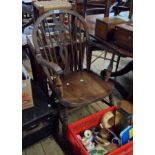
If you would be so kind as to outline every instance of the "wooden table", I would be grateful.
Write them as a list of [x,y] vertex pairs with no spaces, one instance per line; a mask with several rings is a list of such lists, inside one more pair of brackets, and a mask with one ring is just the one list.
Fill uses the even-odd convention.
[[[114,72],[112,72],[111,77],[114,77],[121,76],[133,70],[133,62],[132,60],[125,66],[120,70],[118,72],[117,70],[119,63],[120,57],[128,57],[133,58],[133,51],[128,51],[124,49],[119,47],[112,42],[109,42],[104,40],[100,38],[95,35],[95,28],[96,18],[97,18],[101,19],[105,17],[104,16],[102,13],[101,15],[91,16],[87,16],[86,19],[87,25],[88,23],[89,32],[91,39],[91,45],[93,45],[98,48],[101,49],[105,50],[114,54],[118,56],[118,62],[116,66],[116,71]],[[127,96],[126,98],[130,100],[131,102],[133,99],[133,95],[131,91]],[[101,72],[101,76],[105,77],[106,73],[106,70],[102,70]],[[119,89],[117,87],[117,90],[121,93]]]
[[[100,38],[95,35],[95,25],[97,17],[99,19],[103,19],[104,17],[104,15],[102,14],[100,15],[95,15],[97,16],[91,15],[86,17],[86,21],[88,26],[89,32],[91,39],[91,43],[92,41],[91,45],[97,47],[98,49],[102,49],[112,53],[118,56],[118,60],[116,61],[118,61],[116,66],[116,72],[117,70],[119,63],[120,57],[128,57],[133,58],[133,51],[129,51],[119,47],[112,42],[106,41]],[[120,75],[120,71],[118,75],[117,72],[116,73],[114,72],[113,76],[122,75],[123,75],[123,74],[128,72],[131,71],[132,66],[128,67],[128,65],[123,68],[123,72],[121,72],[122,73],[124,73]],[[132,64],[131,62],[130,64]],[[124,71],[125,69],[125,72]]]
[[86,17],[86,21],[88,26],[90,36],[92,39],[93,43],[100,48],[103,48],[104,50],[108,50],[108,51],[118,55],[122,57],[133,57],[133,51],[128,51],[122,48],[121,48],[114,44],[114,42],[112,42],[106,41],[100,38],[95,35],[95,25],[97,17],[99,19],[103,19],[104,17],[104,16],[102,13],[101,15],[91,16],[91,15]]

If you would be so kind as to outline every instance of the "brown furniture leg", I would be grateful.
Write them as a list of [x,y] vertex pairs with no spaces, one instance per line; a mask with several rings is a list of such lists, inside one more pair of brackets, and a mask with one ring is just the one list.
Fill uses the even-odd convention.
[[67,108],[60,105],[59,108],[59,114],[60,120],[62,123],[62,140],[60,142],[61,146],[62,144],[63,149],[66,149],[66,151],[68,146],[67,143],[68,145],[67,136],[67,131],[68,121],[67,112]]

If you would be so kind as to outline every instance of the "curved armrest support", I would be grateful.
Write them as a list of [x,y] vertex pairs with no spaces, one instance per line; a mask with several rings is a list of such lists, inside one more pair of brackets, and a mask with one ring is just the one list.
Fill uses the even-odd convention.
[[39,53],[36,57],[37,62],[42,65],[48,68],[53,70],[53,72],[57,74],[58,75],[64,74],[63,73],[63,71],[61,67],[55,63],[53,62],[49,62],[43,58]]
[[129,7],[125,6],[115,6],[114,5],[113,10],[118,11],[129,11],[130,10]]

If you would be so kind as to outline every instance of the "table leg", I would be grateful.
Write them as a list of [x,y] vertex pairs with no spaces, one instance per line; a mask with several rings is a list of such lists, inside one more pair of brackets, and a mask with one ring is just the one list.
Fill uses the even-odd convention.
[[120,60],[120,56],[119,55],[116,62],[116,66],[115,73],[117,71],[119,64]]
[[[118,71],[114,72],[111,73],[111,77],[114,77],[121,76],[133,70],[133,60],[131,60],[124,68]],[[102,70],[100,74],[101,74],[102,77],[105,77],[106,73],[106,69],[104,70]]]

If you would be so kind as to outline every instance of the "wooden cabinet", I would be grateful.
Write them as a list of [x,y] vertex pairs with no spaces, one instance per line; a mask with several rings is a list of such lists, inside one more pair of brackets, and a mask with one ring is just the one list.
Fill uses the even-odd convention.
[[115,44],[116,44],[122,48],[123,48],[132,52],[133,52],[133,26],[130,24],[120,24],[116,26],[115,29],[114,38],[115,42],[114,40]]
[[102,39],[107,40],[109,41],[113,39],[113,35],[115,28],[115,26],[122,23],[126,23],[127,21],[123,19],[116,17],[107,17],[103,18],[103,20],[99,19],[96,20],[95,32],[96,36],[100,37]]

